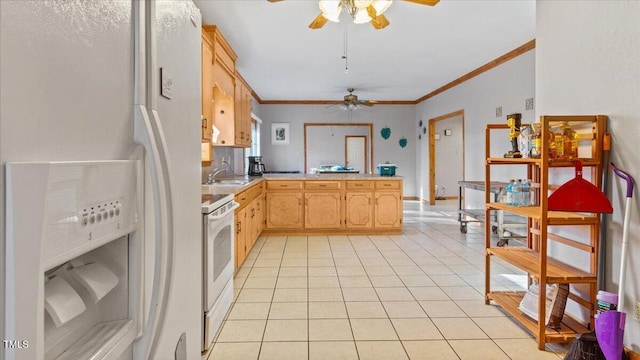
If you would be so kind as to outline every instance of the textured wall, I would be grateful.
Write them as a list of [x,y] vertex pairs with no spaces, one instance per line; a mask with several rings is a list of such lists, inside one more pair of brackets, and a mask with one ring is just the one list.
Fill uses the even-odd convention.
[[[416,123],[421,120],[427,123],[431,119],[460,110],[464,110],[465,137],[464,146],[465,180],[483,180],[485,171],[484,165],[485,151],[485,124],[490,123],[506,123],[506,115],[515,112],[523,113],[522,123],[528,123],[535,120],[534,110],[525,110],[525,100],[534,96],[535,87],[534,82],[535,50],[532,50],[432,98],[417,105],[416,114]],[[429,156],[428,141],[423,137],[417,148],[417,195],[424,199],[429,198]],[[512,177],[520,178],[526,177],[524,171],[514,173],[512,168],[494,167],[491,172],[495,180],[507,180]],[[493,156],[500,156],[511,147],[506,131],[502,140],[499,134],[492,138]],[[467,208],[483,208],[484,193],[476,191],[468,191],[466,198]],[[496,117],[496,107],[502,107],[503,116]]]
[[[609,130],[612,135],[611,160],[640,181],[640,159],[638,155],[636,142],[640,131],[640,65],[640,27],[637,22],[640,17],[640,2],[632,1],[542,1],[537,3],[536,97],[538,104],[536,114],[605,114],[609,116]],[[627,318],[624,344],[640,353],[640,323],[632,320],[632,305],[640,299],[640,239],[640,229],[638,191],[633,193],[629,242],[630,241],[625,293]],[[606,290],[614,292],[618,291],[623,212],[626,185],[610,174],[610,186],[608,193],[614,208],[614,213],[607,217],[607,229]]]

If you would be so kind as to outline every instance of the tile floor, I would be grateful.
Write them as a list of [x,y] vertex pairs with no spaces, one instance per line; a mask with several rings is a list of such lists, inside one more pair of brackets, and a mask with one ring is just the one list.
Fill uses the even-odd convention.
[[[235,301],[213,347],[208,360],[288,360],[329,360],[460,359],[464,360],[485,359],[562,359],[567,347],[548,347],[548,351],[537,351],[537,341],[497,307],[484,305],[484,230],[480,223],[469,224],[467,235],[460,233],[457,218],[457,201],[443,201],[432,207],[415,201],[405,201],[403,235],[351,236],[277,236],[260,238],[235,278]],[[509,289],[520,290],[526,288],[526,276],[508,264],[497,261],[492,267],[492,289]]]

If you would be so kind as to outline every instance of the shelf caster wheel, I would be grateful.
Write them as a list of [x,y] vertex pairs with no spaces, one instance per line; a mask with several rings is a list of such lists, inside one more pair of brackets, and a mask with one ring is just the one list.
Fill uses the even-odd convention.
[[502,239],[498,241],[497,244],[498,247],[505,247],[503,246],[508,245],[508,239]]
[[491,229],[493,234],[497,234],[498,227],[494,225],[491,227]]
[[464,234],[468,233],[467,232],[467,225],[465,224],[461,224],[460,227],[460,232]]

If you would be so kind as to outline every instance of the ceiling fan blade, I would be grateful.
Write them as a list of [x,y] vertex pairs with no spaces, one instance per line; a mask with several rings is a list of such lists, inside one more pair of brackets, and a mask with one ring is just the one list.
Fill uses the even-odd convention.
[[405,1],[414,3],[422,5],[434,6],[440,1],[438,0],[403,0]]
[[372,17],[371,23],[373,27],[377,30],[382,29],[389,25],[390,23],[387,18],[383,15],[379,15],[373,18]]
[[283,1],[285,0],[267,0],[270,2],[278,2]]
[[377,12],[373,5],[369,5],[367,8],[367,14],[372,18],[371,23],[372,25],[376,30],[384,28],[390,24],[386,17],[383,15],[377,15]]
[[314,29],[318,29],[323,27],[328,21],[328,19],[323,16],[321,12],[309,25],[309,28]]
[[368,106],[370,107],[376,104],[378,102],[376,101],[364,100],[360,102],[361,105]]

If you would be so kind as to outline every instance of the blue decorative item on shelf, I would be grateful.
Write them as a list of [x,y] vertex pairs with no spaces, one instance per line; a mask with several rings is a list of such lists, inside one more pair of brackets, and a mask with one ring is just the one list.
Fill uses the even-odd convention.
[[391,133],[391,129],[389,127],[385,126],[380,132],[381,135],[385,140],[390,138]]
[[399,145],[403,148],[407,146],[407,139],[403,137],[399,140]]

